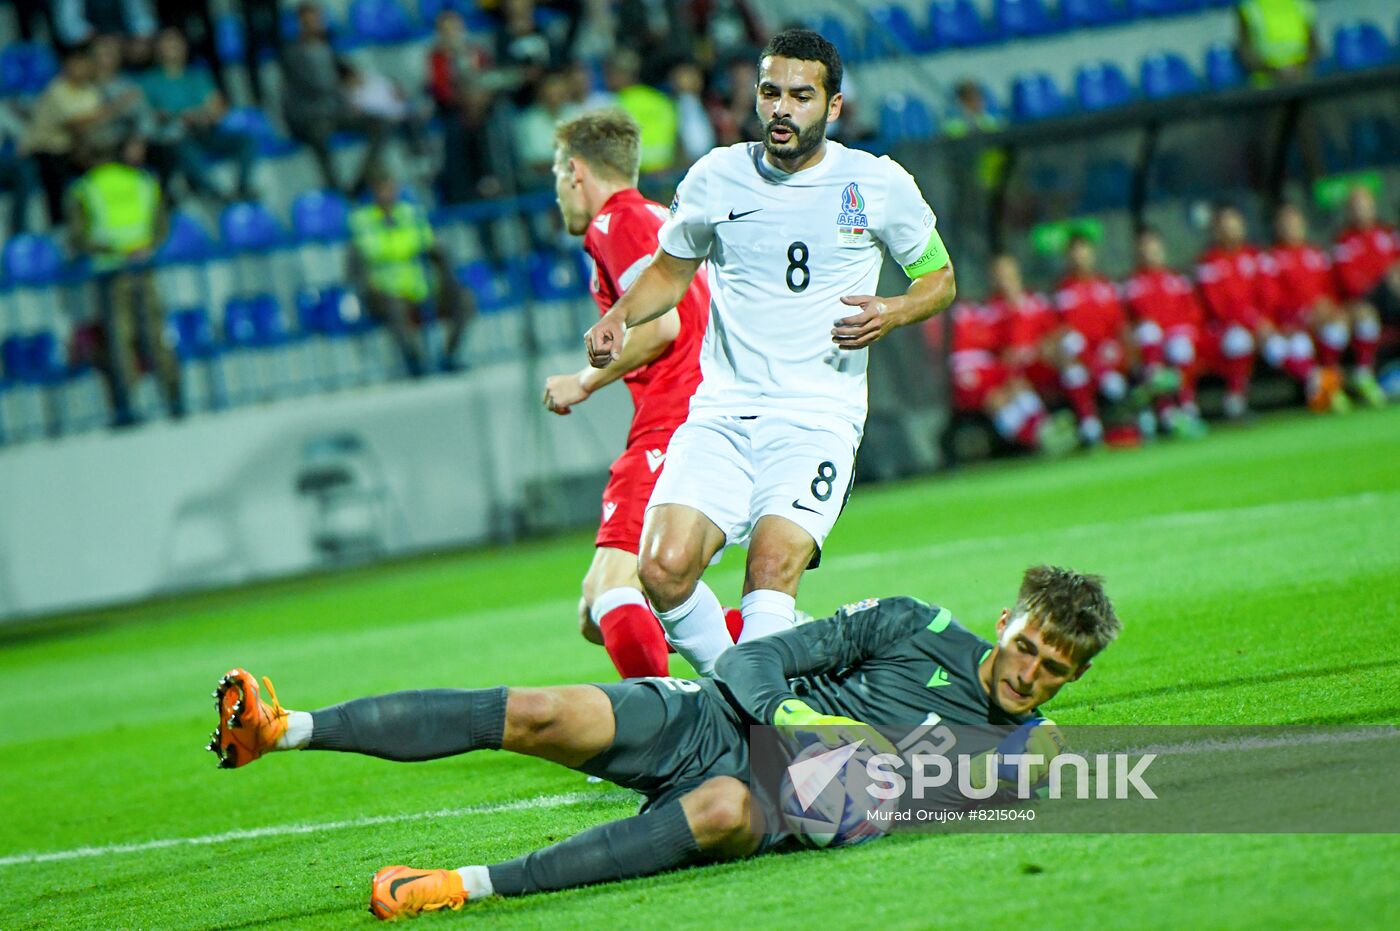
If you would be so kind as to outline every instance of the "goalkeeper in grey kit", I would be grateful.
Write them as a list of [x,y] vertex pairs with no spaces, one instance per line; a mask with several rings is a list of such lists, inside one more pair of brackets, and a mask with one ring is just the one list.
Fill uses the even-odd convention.
[[714,679],[643,678],[599,685],[412,691],[358,699],[312,712],[284,710],[266,679],[270,701],[263,700],[255,678],[241,668],[230,671],[215,692],[220,721],[210,745],[226,768],[240,767],[274,750],[306,749],[351,752],[400,761],[422,761],[491,748],[540,757],[642,793],[642,811],[506,862],[449,869],[382,868],[373,878],[370,911],[385,920],[450,907],[494,895],[519,895],[637,877],[703,862],[745,857],[769,849],[783,838],[782,827],[767,823],[761,786],[750,786],[748,727],[764,723],[797,728],[888,726],[912,727],[931,720],[956,725],[1017,725],[1029,720],[1065,685],[1083,675],[1094,656],[1116,637],[1120,624],[1098,577],[1040,565],[1026,571],[1014,607],[1002,612],[992,644],[969,632],[946,609],[903,596],[849,604],[834,616],[733,647],[720,656]]

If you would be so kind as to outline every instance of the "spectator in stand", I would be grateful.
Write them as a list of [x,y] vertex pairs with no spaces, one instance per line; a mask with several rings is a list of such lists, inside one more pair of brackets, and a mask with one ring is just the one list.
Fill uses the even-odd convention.
[[280,58],[282,47],[282,38],[280,0],[240,0],[244,32],[244,65],[247,72],[254,98],[259,107],[266,107],[270,101],[269,96],[262,80],[262,63],[264,54],[269,53],[275,58]]
[[1026,380],[1004,362],[1003,351],[1008,341],[1009,322],[1002,305],[990,303],[981,305],[964,301],[953,308],[953,350],[950,357],[953,380],[954,408],[959,411],[984,414],[989,419],[998,435],[1009,444],[1032,450],[1041,450],[1058,455],[1069,451],[1076,444],[1073,423],[1050,418],[1041,399]]
[[1239,55],[1256,86],[1267,86],[1280,81],[1291,81],[1307,76],[1319,53],[1315,24],[1316,14],[1312,0],[1243,0],[1236,9]]
[[[452,275],[445,255],[436,240],[425,210],[417,204],[401,198],[398,184],[389,174],[377,170],[371,177],[372,202],[356,209],[350,216],[352,239],[349,255],[349,274],[371,315],[385,322],[401,350],[408,373],[415,378],[427,373],[428,353],[423,336],[413,329],[426,312],[430,298],[436,293],[438,313],[446,323],[445,350],[439,366],[446,371],[457,368],[456,355],[468,315],[469,298]],[[430,279],[424,263],[433,265],[437,284]]]
[[150,0],[52,0],[53,24],[58,44],[67,48],[84,45],[103,33],[125,36],[150,37],[156,33],[157,25]]
[[412,104],[397,84],[382,73],[358,67],[343,61],[340,67],[343,91],[350,110],[356,120],[382,121],[389,131],[401,135],[414,155],[422,155],[426,146],[425,134],[428,115]]
[[148,136],[153,127],[153,116],[140,86],[122,70],[123,39],[115,34],[104,34],[96,37],[90,45],[94,71],[94,81],[108,116],[86,136],[84,143],[95,151],[106,151],[119,148],[123,141],[135,135]]
[[[20,40],[27,42],[33,42],[48,39],[56,42],[56,30],[54,26],[52,10],[52,0],[13,0]],[[42,34],[35,26],[43,26]]]
[[[1286,341],[1290,350],[1284,369],[1305,384],[1309,407],[1318,412],[1348,410],[1350,405],[1343,388],[1339,359],[1347,344],[1349,335],[1345,312],[1337,302],[1330,256],[1322,249],[1308,242],[1306,220],[1301,210],[1292,204],[1284,204],[1275,213],[1275,244],[1268,254],[1269,260],[1266,270],[1273,276],[1271,316],[1277,339]],[[1314,365],[1314,343],[1321,358],[1319,367]]]
[[1255,351],[1273,331],[1268,314],[1272,299],[1270,283],[1261,266],[1257,250],[1247,243],[1244,219],[1239,210],[1228,204],[1219,204],[1214,209],[1211,223],[1212,243],[1198,259],[1196,271],[1197,286],[1206,311],[1208,343],[1218,362],[1216,367],[1225,382],[1224,413],[1229,419],[1239,419],[1248,412],[1247,394],[1252,375]]
[[106,338],[98,365],[107,383],[115,427],[131,425],[138,420],[131,406],[131,395],[141,375],[141,357],[156,365],[172,417],[183,416],[179,368],[166,335],[165,320],[149,262],[168,226],[160,184],[144,170],[145,143],[135,135],[115,149],[100,154],[97,164],[74,184],[69,203],[69,232],[75,253],[89,257],[96,275],[100,313]]
[[569,101],[572,84],[564,73],[554,73],[547,76],[540,85],[536,101],[515,119],[515,142],[520,186],[527,189],[539,188],[551,181],[554,150],[554,129],[557,124],[572,117],[575,111]]
[[64,217],[64,190],[79,173],[78,150],[86,137],[114,115],[103,103],[101,95],[95,83],[92,57],[86,46],[75,46],[64,50],[61,70],[37,99],[22,147],[34,157],[38,167],[51,223],[60,225]]
[[12,236],[29,231],[28,210],[31,194],[40,188],[39,169],[33,157],[21,145],[25,132],[25,123],[8,102],[0,102],[0,192],[8,192],[10,196],[8,235]]
[[1352,386],[1368,403],[1374,405],[1384,403],[1385,397],[1375,379],[1374,370],[1380,337],[1382,320],[1400,321],[1400,235],[1394,227],[1379,221],[1374,195],[1368,187],[1356,186],[1350,193],[1346,202],[1345,227],[1339,234],[1333,248],[1337,290],[1350,316],[1353,363]]
[[716,97],[711,100],[710,109],[711,119],[716,128],[717,140],[720,145],[731,145],[739,142],[760,140],[763,135],[763,124],[756,111],[757,68],[751,58],[733,59],[726,69]]
[[993,258],[990,267],[992,290],[986,304],[1006,320],[1006,331],[1002,359],[1012,373],[1027,380],[1040,397],[1049,402],[1059,395],[1058,342],[1055,338],[1061,326],[1059,314],[1043,295],[1025,290],[1019,262],[1011,254],[1002,254]]
[[362,132],[368,137],[368,146],[356,181],[347,189],[353,192],[363,189],[369,173],[379,162],[391,126],[383,119],[355,111],[341,90],[342,67],[331,45],[323,11],[317,3],[304,2],[297,6],[298,39],[284,47],[281,62],[283,77],[283,114],[292,137],[308,145],[316,159],[326,188],[345,190],[338,179],[329,148],[331,136],[338,131]]
[[942,124],[943,134],[956,138],[974,133],[995,132],[1006,127],[1006,118],[992,112],[988,107],[984,90],[978,81],[967,77],[956,84],[948,115]]
[[[1199,351],[1203,341],[1204,315],[1191,280],[1168,266],[1163,240],[1155,229],[1143,227],[1136,236],[1136,269],[1123,286],[1124,300],[1131,323],[1144,384],[1160,383],[1164,387],[1154,406],[1159,428],[1175,436],[1194,438],[1206,433],[1196,401],[1195,388],[1198,372]],[[1175,383],[1178,387],[1169,389],[1167,383]]]
[[[147,101],[155,113],[156,127],[154,138],[162,156],[161,183],[168,189],[171,175],[178,169],[193,192],[221,201],[255,199],[250,182],[257,141],[249,134],[225,129],[220,124],[227,112],[226,101],[205,71],[188,67],[188,47],[181,33],[173,29],[164,29],[156,41],[157,66],[141,77]],[[236,167],[236,182],[232,192],[220,192],[210,179],[207,158],[231,157]]]
[[631,83],[659,84],[664,81],[671,64],[695,54],[696,44],[693,32],[694,20],[681,11],[686,4],[670,0],[618,0],[615,17],[618,24],[614,54],[630,53],[637,64]]
[[710,64],[729,60],[737,56],[755,60],[767,37],[758,18],[745,0],[696,0],[683,6],[682,10],[693,18],[692,33],[700,38],[699,46],[702,50],[702,61]]
[[1098,395],[1114,404],[1127,399],[1126,317],[1114,284],[1096,270],[1096,251],[1093,243],[1086,235],[1074,234],[1067,244],[1067,273],[1056,289],[1054,299],[1062,324],[1058,347],[1061,386],[1078,420],[1081,441],[1087,446],[1097,445],[1103,440],[1104,430],[1098,406]]
[[678,120],[678,133],[681,165],[689,166],[716,146],[715,128],[703,101],[704,77],[698,65],[693,62],[682,62],[672,67],[669,84],[674,96]]
[[155,0],[156,17],[162,30],[173,30],[182,36],[193,50],[195,57],[211,70],[213,80],[220,92],[227,96],[228,90],[223,69],[223,63],[217,52],[211,6],[211,0]]
[[514,101],[519,108],[527,107],[532,103],[536,89],[544,79],[550,68],[562,61],[562,54],[551,45],[548,37],[537,27],[534,0],[503,0],[499,12],[501,24],[496,31],[496,62],[500,68],[505,69],[515,90]]
[[641,58],[631,49],[620,48],[605,63],[605,81],[609,91],[616,95],[617,106],[633,118],[641,129],[641,157],[640,170],[643,174],[670,168],[676,161],[678,138],[678,122],[676,105],[665,93],[639,81]]
[[428,53],[428,91],[440,115],[447,114],[459,105],[461,90],[493,66],[488,49],[473,40],[460,13],[456,9],[446,8],[439,13],[434,22],[434,39]]

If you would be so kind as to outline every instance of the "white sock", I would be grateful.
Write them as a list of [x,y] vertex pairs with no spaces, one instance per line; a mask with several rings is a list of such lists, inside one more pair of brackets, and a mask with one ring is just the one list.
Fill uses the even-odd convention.
[[288,726],[286,732],[276,741],[275,748],[279,750],[298,749],[304,748],[312,737],[313,723],[312,714],[308,712],[294,711],[288,711]]
[[595,624],[600,624],[603,617],[613,610],[624,605],[637,605],[651,610],[649,604],[641,591],[631,587],[623,586],[608,590],[599,595],[590,607],[590,616]]
[[487,866],[479,865],[461,867],[456,870],[462,878],[464,888],[467,893],[468,902],[495,895]]
[[740,607],[745,622],[739,638],[741,644],[757,638],[786,630],[795,626],[795,597],[773,590],[756,590],[743,596]]
[[702,675],[711,677],[718,656],[733,645],[726,626],[723,610],[717,598],[703,581],[699,581],[691,597],[675,609],[655,612],[666,632],[667,641]]

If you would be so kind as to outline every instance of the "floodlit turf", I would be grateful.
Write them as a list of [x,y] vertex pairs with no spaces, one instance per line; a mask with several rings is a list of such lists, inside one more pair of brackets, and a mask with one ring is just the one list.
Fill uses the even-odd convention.
[[[67,618],[48,637],[0,629],[0,884],[4,927],[368,927],[368,875],[385,863],[450,866],[503,859],[633,809],[629,797],[542,762],[489,753],[410,766],[339,754],[284,754],[231,773],[201,749],[213,724],[210,687],[234,663],[273,677],[284,703],[300,709],[396,688],[559,683],[609,678],[607,658],[576,635],[576,584],[592,553],[586,533],[501,551],[478,551]],[[911,593],[948,606],[968,625],[986,635],[1028,562],[1049,560],[1103,573],[1126,625],[1122,639],[1048,710],[1061,723],[1397,723],[1400,710],[1400,409],[1328,420],[1288,414],[1190,444],[1080,457],[1057,463],[1011,463],[858,492],[828,545],[825,566],[806,580],[799,602],[817,614],[869,595]],[[831,927],[1396,927],[1400,912],[1395,895],[1398,836],[1093,836],[900,836],[846,851],[775,856],[610,886],[480,905],[459,914],[423,917],[423,928],[486,920],[494,927],[582,928]],[[20,856],[261,829],[262,835],[33,862]],[[727,601],[737,597],[739,560],[731,556],[709,579]],[[374,826],[331,824],[383,816]]]

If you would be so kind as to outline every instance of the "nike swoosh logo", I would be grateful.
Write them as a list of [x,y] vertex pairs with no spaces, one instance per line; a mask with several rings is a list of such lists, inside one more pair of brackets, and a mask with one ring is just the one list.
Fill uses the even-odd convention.
[[755,208],[755,209],[737,213],[732,208],[727,217],[730,221],[737,220],[757,212],[759,212],[764,208]]
[[397,879],[391,882],[389,893],[392,898],[397,899],[397,890],[401,885],[413,882],[421,879],[426,878],[427,874],[419,874],[421,875]]
[[813,508],[801,504],[799,500],[796,499],[791,503],[794,508],[819,514],[820,512]]

